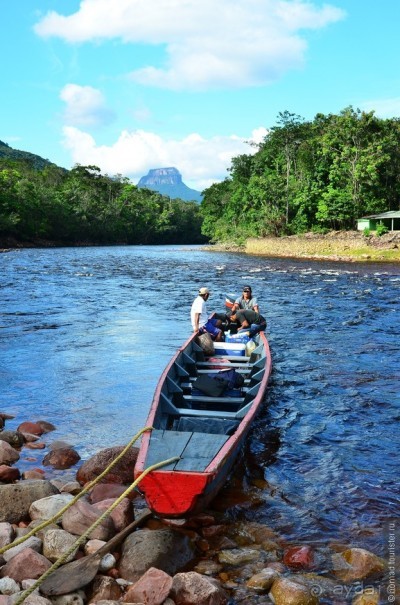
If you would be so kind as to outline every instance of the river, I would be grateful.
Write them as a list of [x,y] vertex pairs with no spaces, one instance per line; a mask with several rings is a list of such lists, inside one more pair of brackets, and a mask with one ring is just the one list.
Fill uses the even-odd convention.
[[[200,286],[210,287],[209,311],[223,309],[225,292],[239,293],[244,284],[250,284],[268,321],[267,333],[273,355],[273,372],[264,409],[256,422],[225,494],[229,515],[268,523],[289,540],[320,544],[335,540],[383,553],[384,529],[390,519],[399,516],[398,467],[399,374],[400,362],[400,265],[385,264],[337,263],[267,258],[235,253],[210,252],[197,247],[153,246],[21,249],[0,254],[1,305],[0,310],[0,410],[16,416],[5,427],[12,429],[25,420],[48,420],[58,428],[46,436],[48,443],[58,438],[75,446],[83,460],[102,448],[126,443],[144,424],[158,377],[174,351],[190,333],[189,308]],[[21,465],[39,466],[44,452],[22,450]],[[232,497],[232,491],[240,492],[241,498]]]

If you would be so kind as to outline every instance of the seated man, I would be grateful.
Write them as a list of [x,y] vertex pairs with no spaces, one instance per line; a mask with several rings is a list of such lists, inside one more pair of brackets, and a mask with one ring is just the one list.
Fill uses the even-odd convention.
[[238,310],[253,310],[259,314],[259,309],[258,302],[256,297],[252,295],[252,291],[251,286],[246,285],[243,288],[242,296],[237,298],[232,308],[232,313]]
[[261,315],[253,310],[248,309],[246,310],[241,310],[237,311],[231,316],[231,320],[237,322],[240,326],[238,333],[245,331],[249,331],[249,335],[252,336],[256,334],[261,331],[265,331],[267,323],[265,318]]
[[213,318],[209,318],[207,313],[206,302],[210,295],[208,288],[201,287],[198,295],[193,302],[191,309],[191,322],[194,331],[200,334],[207,332],[212,336],[213,340],[218,341],[224,340],[223,339],[224,334],[221,328],[222,323],[221,320]]

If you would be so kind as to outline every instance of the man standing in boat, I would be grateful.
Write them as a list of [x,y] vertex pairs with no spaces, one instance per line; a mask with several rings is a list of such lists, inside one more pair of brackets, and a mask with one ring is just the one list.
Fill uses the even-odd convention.
[[223,338],[223,332],[221,328],[222,323],[220,319],[209,318],[207,310],[206,303],[210,295],[210,293],[207,287],[201,287],[199,291],[198,295],[193,302],[191,309],[191,321],[194,332],[202,334],[206,332],[210,334],[215,341],[221,341]]

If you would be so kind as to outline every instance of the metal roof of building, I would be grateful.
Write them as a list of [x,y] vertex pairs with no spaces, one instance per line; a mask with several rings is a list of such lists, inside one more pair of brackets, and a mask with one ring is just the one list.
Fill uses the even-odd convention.
[[389,211],[383,213],[365,216],[361,218],[366,219],[371,219],[369,218],[378,219],[383,219],[400,218],[400,211]]

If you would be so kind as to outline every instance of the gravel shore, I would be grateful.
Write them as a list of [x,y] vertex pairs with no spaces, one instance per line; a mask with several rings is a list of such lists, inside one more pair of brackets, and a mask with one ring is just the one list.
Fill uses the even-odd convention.
[[325,235],[309,233],[301,235],[280,237],[254,238],[249,238],[243,246],[228,243],[216,244],[206,249],[218,251],[244,252],[248,254],[263,255],[271,257],[304,258],[319,260],[348,261],[400,262],[400,232],[391,232],[379,237],[373,235],[367,236],[357,231],[344,232],[336,231]]

